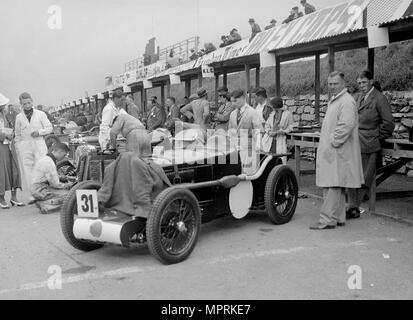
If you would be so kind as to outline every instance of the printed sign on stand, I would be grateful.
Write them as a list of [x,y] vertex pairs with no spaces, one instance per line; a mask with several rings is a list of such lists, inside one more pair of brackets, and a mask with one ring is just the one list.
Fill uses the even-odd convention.
[[180,76],[175,74],[170,74],[169,76],[171,85],[178,84],[182,83],[181,82]]
[[389,45],[389,35],[388,28],[384,27],[373,26],[368,28],[368,44],[370,49]]
[[266,52],[267,51],[264,51],[260,52],[260,67],[263,68],[270,67],[274,67],[275,65],[275,54]]
[[143,83],[144,89],[149,89],[153,87],[152,82],[148,80],[143,80]]
[[214,68],[207,65],[203,65],[202,67],[201,65],[202,71],[202,77],[205,78],[215,77],[214,72]]

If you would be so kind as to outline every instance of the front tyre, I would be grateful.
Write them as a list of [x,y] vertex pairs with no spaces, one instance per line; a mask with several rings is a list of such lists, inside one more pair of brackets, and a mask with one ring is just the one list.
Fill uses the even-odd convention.
[[77,215],[77,207],[76,190],[99,190],[101,186],[100,182],[92,181],[85,181],[78,184],[69,191],[67,196],[64,202],[61,210],[60,219],[61,228],[64,236],[67,241],[75,248],[86,252],[98,249],[104,245],[91,242],[83,241],[76,238],[73,233],[73,227],[75,219]]
[[267,179],[264,196],[266,212],[272,222],[279,225],[287,223],[290,221],[295,212],[298,200],[298,184],[294,173],[291,168],[285,165],[278,165],[272,169]]
[[165,190],[158,195],[153,205],[148,218],[146,229],[148,246],[150,251],[158,260],[164,264],[174,264],[184,261],[191,253],[196,245],[201,223],[201,217],[200,210],[197,199],[191,191],[181,188],[172,187]]

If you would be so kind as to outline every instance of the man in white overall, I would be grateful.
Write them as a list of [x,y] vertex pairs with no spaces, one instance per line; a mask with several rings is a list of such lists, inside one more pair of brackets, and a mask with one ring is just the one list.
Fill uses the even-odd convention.
[[[53,127],[47,116],[44,112],[33,108],[33,101],[31,95],[28,93],[22,93],[19,98],[23,109],[23,111],[17,115],[15,126],[15,138],[17,151],[22,164],[22,169],[27,188],[31,185],[31,176],[35,163],[41,158],[47,154],[48,150],[45,141],[43,137],[53,132]],[[29,204],[35,203],[33,197],[29,197]]]

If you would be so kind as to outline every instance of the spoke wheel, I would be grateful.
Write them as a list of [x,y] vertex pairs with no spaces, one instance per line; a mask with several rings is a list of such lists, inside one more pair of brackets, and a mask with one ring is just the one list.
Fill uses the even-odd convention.
[[186,259],[192,251],[196,243],[199,232],[201,220],[199,206],[196,198],[191,191],[186,189],[174,188],[168,188],[161,193],[156,199],[148,218],[147,227],[147,237],[149,249],[154,256],[164,264],[171,264],[180,262]]
[[284,224],[290,221],[295,212],[298,200],[298,184],[294,172],[287,166],[281,165],[274,168],[273,169],[267,179],[265,191],[265,205],[267,214],[273,223],[278,224]]

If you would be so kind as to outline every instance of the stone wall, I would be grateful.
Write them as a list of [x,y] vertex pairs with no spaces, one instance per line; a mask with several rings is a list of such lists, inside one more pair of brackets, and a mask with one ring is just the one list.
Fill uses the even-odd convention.
[[[384,93],[391,103],[392,112],[395,120],[396,125],[395,129],[394,136],[398,138],[408,138],[408,132],[409,128],[413,127],[413,91],[407,92],[384,92]],[[303,126],[309,125],[315,123],[315,95],[301,95],[295,98],[289,97],[283,97],[284,103],[293,114],[295,123],[296,122]],[[328,97],[327,95],[321,95],[320,100],[320,123],[322,123],[327,109]],[[314,160],[314,150],[310,149],[304,149],[301,156],[305,159]],[[408,175],[413,177],[413,162],[399,170],[400,173],[407,173]],[[384,159],[388,161],[392,159]]]
[[[406,133],[408,128],[413,126],[413,91],[408,92],[383,92],[391,102],[392,112],[396,122],[396,130],[403,133]],[[295,98],[287,97],[283,97],[283,99],[285,104],[293,114],[295,122],[300,122],[300,125],[307,125],[315,122],[315,95],[301,95]],[[328,99],[328,95],[321,95],[320,100],[320,120],[323,121],[327,107]]]

